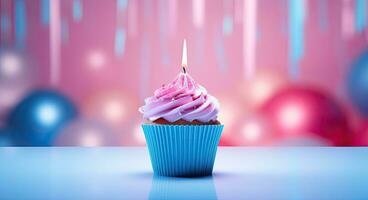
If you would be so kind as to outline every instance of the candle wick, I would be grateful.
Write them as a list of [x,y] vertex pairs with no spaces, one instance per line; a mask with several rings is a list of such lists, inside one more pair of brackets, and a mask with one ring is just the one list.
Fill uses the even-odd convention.
[[183,72],[186,73],[186,69],[184,65],[183,68]]

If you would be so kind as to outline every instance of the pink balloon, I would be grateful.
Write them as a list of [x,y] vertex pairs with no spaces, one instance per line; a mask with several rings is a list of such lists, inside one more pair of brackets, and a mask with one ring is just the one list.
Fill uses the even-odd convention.
[[315,89],[306,87],[292,86],[281,90],[271,98],[262,106],[261,111],[270,120],[275,133],[284,138],[303,137],[307,136],[323,138],[330,142],[331,145],[335,145],[342,146],[351,144],[351,135],[345,113],[336,101],[329,95]]

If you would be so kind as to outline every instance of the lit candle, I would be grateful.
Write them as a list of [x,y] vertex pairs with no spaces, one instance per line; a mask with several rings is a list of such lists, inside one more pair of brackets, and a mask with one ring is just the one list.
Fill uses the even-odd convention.
[[186,41],[185,38],[183,43],[182,58],[182,64],[183,72],[186,73],[187,61],[187,48]]

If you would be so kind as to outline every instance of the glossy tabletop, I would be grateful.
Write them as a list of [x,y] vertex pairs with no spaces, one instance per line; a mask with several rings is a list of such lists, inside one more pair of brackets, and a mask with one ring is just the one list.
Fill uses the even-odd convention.
[[171,178],[154,176],[151,168],[147,150],[143,147],[80,148],[25,148],[0,148],[0,199],[368,199],[368,148],[340,148],[322,147],[288,148],[284,147],[264,148],[235,148],[223,147],[218,150],[213,176],[197,178]]

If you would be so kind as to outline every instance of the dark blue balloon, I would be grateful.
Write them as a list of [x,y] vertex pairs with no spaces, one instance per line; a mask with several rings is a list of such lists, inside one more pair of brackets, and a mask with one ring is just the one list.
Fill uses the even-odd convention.
[[354,105],[364,116],[368,116],[368,50],[365,50],[353,63],[352,68],[349,74],[348,81],[348,86],[349,94]]
[[19,103],[10,114],[7,121],[9,126],[13,132],[14,140],[18,145],[31,146],[47,146],[51,145],[55,137],[60,130],[62,128],[71,120],[77,116],[77,110],[73,103],[66,97],[58,92],[50,90],[38,90],[33,92]]
[[13,142],[11,136],[10,130],[6,128],[0,128],[0,147],[12,146],[13,144]]

